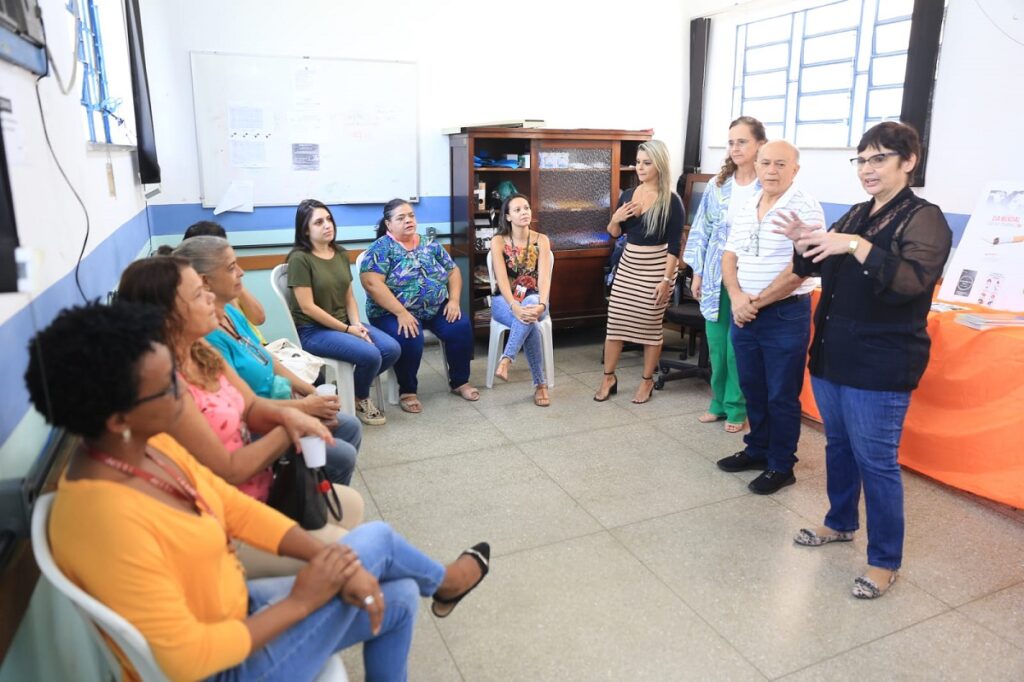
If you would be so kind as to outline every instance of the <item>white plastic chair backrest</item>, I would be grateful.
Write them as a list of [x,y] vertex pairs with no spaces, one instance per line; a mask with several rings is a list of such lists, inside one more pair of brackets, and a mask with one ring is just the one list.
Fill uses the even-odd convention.
[[38,498],[34,507],[31,525],[31,540],[36,561],[43,575],[56,589],[70,600],[85,621],[92,636],[99,646],[112,670],[116,673],[120,670],[120,664],[100,632],[107,634],[130,662],[144,682],[164,682],[168,679],[157,664],[147,643],[138,630],[122,617],[89,595],[69,580],[61,571],[53,559],[49,543],[47,526],[55,494],[49,493]]
[[274,267],[271,273],[271,282],[272,288],[285,309],[285,318],[290,334],[290,339],[297,344],[299,344],[298,334],[291,313],[291,308],[292,294],[288,284],[288,267],[287,263],[282,263]]
[[[498,292],[498,286],[494,275],[493,258],[493,251],[489,249],[487,252],[486,260],[487,264],[489,281],[490,281],[491,294],[495,296]],[[553,276],[554,258],[555,258],[553,250],[550,254],[550,264],[549,277]]]

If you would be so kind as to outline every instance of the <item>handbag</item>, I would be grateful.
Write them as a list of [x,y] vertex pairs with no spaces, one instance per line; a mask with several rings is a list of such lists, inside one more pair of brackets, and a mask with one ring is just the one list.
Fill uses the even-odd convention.
[[316,379],[325,362],[315,356],[303,350],[289,339],[281,338],[269,343],[265,347],[280,363],[307,383],[313,383]]
[[337,521],[341,521],[343,515],[340,500],[331,482],[327,479],[323,468],[310,469],[305,464],[301,456],[292,449],[274,464],[274,478],[268,497],[267,504],[295,521],[305,530],[318,530],[326,525],[329,513]]

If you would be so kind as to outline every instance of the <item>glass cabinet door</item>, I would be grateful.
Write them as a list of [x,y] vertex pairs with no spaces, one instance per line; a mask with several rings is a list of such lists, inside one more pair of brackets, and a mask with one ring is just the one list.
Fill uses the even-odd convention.
[[608,144],[588,145],[584,142],[574,145],[543,144],[538,151],[538,189],[539,205],[535,207],[540,231],[548,235],[553,250],[594,248],[607,245],[609,237],[605,229],[611,214],[612,149]]

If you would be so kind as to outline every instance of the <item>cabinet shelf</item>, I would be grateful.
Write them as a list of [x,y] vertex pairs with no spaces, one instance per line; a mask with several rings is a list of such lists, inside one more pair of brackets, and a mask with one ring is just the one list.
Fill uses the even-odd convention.
[[548,172],[569,173],[607,173],[611,171],[611,168],[540,168],[539,170],[546,173]]
[[[555,258],[551,295],[552,322],[558,327],[603,323],[607,313],[604,273],[612,247],[606,226],[621,188],[629,184],[638,145],[652,137],[650,130],[570,129],[512,129],[478,126],[450,136],[452,196],[451,203],[453,243],[466,258],[464,276],[472,279],[464,291],[470,296],[465,309],[471,315],[475,332],[482,336],[489,327],[489,312],[481,298],[491,294],[490,285],[473,281],[471,276],[484,264],[488,251],[476,249],[476,239],[487,225],[475,224],[494,212],[477,209],[477,184],[484,183],[489,201],[499,183],[511,181],[522,195],[527,196],[533,210],[531,228],[548,235]],[[531,169],[474,165],[474,155],[484,152],[494,159],[504,159],[506,154],[530,155]],[[556,154],[558,167],[541,167],[540,160],[551,163],[547,153]]]

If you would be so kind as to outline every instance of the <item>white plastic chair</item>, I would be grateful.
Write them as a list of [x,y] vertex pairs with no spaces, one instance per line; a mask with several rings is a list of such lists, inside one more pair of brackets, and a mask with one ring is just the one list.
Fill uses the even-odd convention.
[[[167,678],[156,662],[146,641],[138,630],[126,620],[78,587],[64,575],[54,561],[49,544],[47,526],[55,494],[49,493],[39,497],[34,506],[31,523],[31,541],[36,562],[45,579],[72,602],[104,656],[112,672],[120,671],[120,663],[102,635],[107,634],[128,660],[144,682],[167,682]],[[340,653],[329,657],[317,678],[317,682],[347,682],[348,678]]]
[[[327,369],[327,380],[331,381],[332,373],[338,389],[338,394],[342,409],[347,414],[355,416],[354,373],[354,366],[350,363],[331,358],[316,356],[324,362]],[[285,319],[291,331],[291,335],[295,342],[301,347],[301,341],[299,337],[291,315],[291,309],[292,293],[287,283],[288,267],[286,263],[277,265],[271,272],[271,283],[274,291],[284,307]]]
[[[495,320],[492,312],[490,323],[490,330],[488,354],[488,365],[486,383],[487,388],[493,388],[495,372],[503,349],[505,335],[510,331],[509,327]],[[553,332],[551,316],[549,313],[545,318],[537,323],[540,331],[542,344],[542,353],[547,384],[548,388],[553,388],[555,383],[554,375]],[[495,277],[491,251],[488,251],[486,257],[492,297],[501,295],[499,291]],[[553,275],[554,257],[552,252],[549,277]]]
[[[398,405],[399,401],[399,391],[397,377],[392,367],[379,377],[387,384],[386,389],[388,402],[392,405]],[[428,330],[420,328],[424,338],[424,343],[435,341],[438,343],[441,353],[441,365],[444,371],[446,383],[449,381],[449,376],[447,360],[443,341]],[[355,277],[359,277],[361,272],[361,265],[367,252],[364,250],[357,256],[355,264]]]

